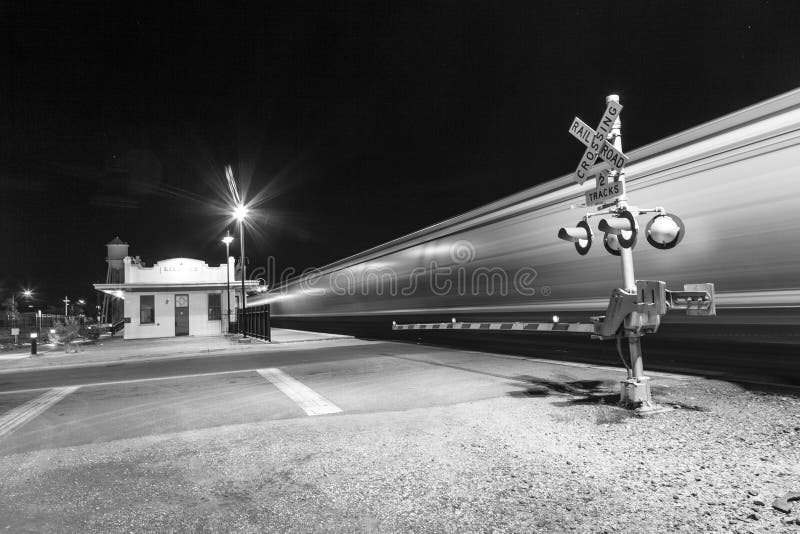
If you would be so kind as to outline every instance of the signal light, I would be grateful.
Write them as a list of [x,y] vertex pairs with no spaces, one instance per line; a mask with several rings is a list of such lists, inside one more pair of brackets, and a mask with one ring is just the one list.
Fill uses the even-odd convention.
[[585,220],[581,220],[575,227],[565,227],[560,229],[558,233],[559,238],[566,241],[573,242],[578,253],[581,255],[587,254],[591,247],[593,240],[593,234],[591,229]]
[[[614,235],[620,247],[625,248],[632,248],[635,246],[638,233],[638,226],[634,217],[630,211],[623,209],[617,213],[615,218],[601,220],[598,226],[599,230],[609,235]],[[608,248],[607,239],[606,240],[606,249],[611,252]],[[627,237],[625,233],[629,234]]]
[[675,215],[671,214],[661,214],[653,218],[647,225],[645,231],[647,237],[647,241],[654,247],[660,249],[671,249],[681,242],[685,234],[685,227],[681,219]]
[[621,248],[617,235],[612,233],[605,233],[604,236],[604,242],[603,240],[604,248],[611,254],[617,256],[621,255]]

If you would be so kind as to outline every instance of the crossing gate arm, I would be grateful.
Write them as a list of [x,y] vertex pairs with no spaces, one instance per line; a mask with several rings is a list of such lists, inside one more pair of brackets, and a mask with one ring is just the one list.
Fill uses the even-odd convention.
[[687,315],[716,315],[714,301],[714,284],[686,284],[683,291],[668,291],[664,281],[637,280],[635,292],[619,288],[613,290],[605,315],[591,318],[591,323],[531,322],[460,322],[422,323],[398,324],[393,321],[392,329],[396,331],[407,330],[446,330],[551,332],[589,334],[594,338],[607,339],[615,337],[622,332],[631,336],[638,336],[648,333],[655,333],[660,325],[660,318],[670,310],[686,310]]
[[461,330],[484,331],[535,331],[544,332],[548,331],[566,333],[595,333],[595,325],[590,323],[516,322],[455,322],[399,324],[393,322],[392,327],[394,331],[407,330]]

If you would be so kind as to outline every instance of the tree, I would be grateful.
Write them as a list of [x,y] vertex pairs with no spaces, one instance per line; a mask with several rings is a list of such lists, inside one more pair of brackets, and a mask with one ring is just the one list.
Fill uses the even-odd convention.
[[0,301],[0,312],[5,316],[10,316],[14,307],[14,302],[11,296],[8,296]]

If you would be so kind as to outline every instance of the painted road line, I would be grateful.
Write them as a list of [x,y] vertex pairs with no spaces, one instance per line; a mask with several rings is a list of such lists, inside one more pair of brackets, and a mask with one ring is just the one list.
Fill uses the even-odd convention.
[[342,410],[332,403],[308,387],[276,368],[268,368],[264,369],[258,369],[257,372],[273,384],[297,404],[309,415],[320,415],[341,412]]
[[69,394],[79,389],[79,386],[70,386],[54,388],[30,401],[22,405],[7,412],[0,420],[0,438],[39,415]]

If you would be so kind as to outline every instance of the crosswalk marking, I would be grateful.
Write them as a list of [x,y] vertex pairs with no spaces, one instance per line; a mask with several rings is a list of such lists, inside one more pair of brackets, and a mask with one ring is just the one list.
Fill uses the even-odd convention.
[[273,384],[303,409],[309,416],[335,413],[343,411],[341,409],[308,387],[276,368],[257,369],[257,372]]
[[79,389],[79,386],[62,387],[54,388],[24,404],[13,409],[8,412],[0,418],[0,437],[2,437],[45,411],[51,406],[58,402],[69,394]]

